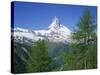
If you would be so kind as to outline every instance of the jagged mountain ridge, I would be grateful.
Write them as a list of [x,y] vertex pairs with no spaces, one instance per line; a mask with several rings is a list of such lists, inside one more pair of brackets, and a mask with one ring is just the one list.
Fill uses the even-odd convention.
[[71,32],[66,26],[62,25],[57,17],[54,17],[53,21],[51,23],[47,29],[48,30],[31,30],[20,28],[16,27],[18,28],[14,28],[12,34],[14,31],[14,35],[13,35],[15,40],[23,40],[23,38],[26,38],[31,40],[36,41],[39,39],[46,39],[53,42],[65,42],[63,43],[67,42],[66,43],[70,42],[70,38]]

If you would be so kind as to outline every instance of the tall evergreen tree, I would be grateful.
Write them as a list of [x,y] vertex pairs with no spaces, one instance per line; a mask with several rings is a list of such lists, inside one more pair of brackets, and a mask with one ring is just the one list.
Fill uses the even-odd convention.
[[51,62],[51,58],[49,57],[47,49],[46,44],[44,40],[40,40],[40,38],[34,45],[32,49],[32,52],[30,54],[31,57],[27,60],[27,68],[28,72],[44,72],[52,70],[51,69],[51,65],[50,67]]
[[[90,11],[87,9],[86,9],[80,19],[76,26],[75,32],[72,33],[72,38],[73,42],[70,46],[71,51],[70,49],[69,54],[68,53],[64,56],[67,57],[63,60],[65,60],[64,68],[65,66],[65,69],[68,69],[69,66],[71,70],[72,69],[85,69],[92,68],[96,68],[97,64],[97,42],[96,27],[96,23],[91,15]],[[65,65],[66,63],[68,66]],[[71,60],[73,61],[70,61]],[[68,62],[69,61],[71,62]]]

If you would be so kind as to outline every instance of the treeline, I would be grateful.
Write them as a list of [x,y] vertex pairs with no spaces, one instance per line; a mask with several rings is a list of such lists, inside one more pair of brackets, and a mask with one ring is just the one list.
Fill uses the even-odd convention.
[[[47,43],[45,40],[41,40],[39,39],[36,43],[35,41],[34,45],[26,56],[27,56],[25,62],[23,63],[22,61],[23,65],[19,64],[21,65],[17,64],[19,63],[23,60],[19,60],[21,59],[17,57],[17,54],[15,57],[15,61],[16,59],[20,62],[18,62],[14,64],[15,66],[15,73],[30,72],[40,72],[57,71],[69,70],[86,69],[90,69],[97,68],[97,42],[96,23],[92,16],[91,15],[90,11],[87,8],[83,13],[83,14],[80,18],[78,23],[76,24],[75,31],[72,33],[71,38],[72,42],[69,45],[69,47],[67,51],[62,53],[61,52],[61,57],[63,61],[63,65],[60,66],[60,67],[55,64],[54,60],[50,56],[48,52]],[[67,45],[66,48],[67,50]]]

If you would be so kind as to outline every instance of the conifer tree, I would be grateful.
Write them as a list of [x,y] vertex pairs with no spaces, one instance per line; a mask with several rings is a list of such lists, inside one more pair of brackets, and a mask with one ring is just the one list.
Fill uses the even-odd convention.
[[40,38],[36,43],[35,41],[34,47],[33,45],[32,52],[30,54],[30,58],[28,60],[27,64],[27,68],[28,72],[44,72],[52,70],[51,69],[51,65],[50,67],[51,62],[51,58],[49,57],[47,49],[46,44],[44,40],[40,40]]
[[[97,64],[97,42],[96,27],[96,23],[93,18],[90,11],[87,9],[83,12],[83,14],[80,18],[79,22],[77,23],[75,31],[72,33],[72,39],[73,41],[71,45],[70,46],[70,50],[68,55],[68,53],[64,56],[67,57],[63,60],[65,60],[64,68],[65,66],[65,69],[85,69],[92,68],[96,68]],[[72,60],[71,62],[67,62],[71,60]],[[65,65],[66,63],[68,66]]]

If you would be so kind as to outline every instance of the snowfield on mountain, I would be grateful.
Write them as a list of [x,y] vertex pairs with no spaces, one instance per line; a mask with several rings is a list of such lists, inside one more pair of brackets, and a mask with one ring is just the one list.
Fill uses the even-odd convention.
[[52,21],[52,22],[48,27],[46,30],[31,30],[17,27],[17,28],[12,29],[12,37],[13,35],[15,40],[19,40],[23,41],[23,38],[25,38],[29,39],[33,41],[37,41],[39,39],[45,39],[52,42],[59,42],[68,43],[72,40],[70,40],[71,30],[70,31],[67,27],[60,23],[59,19],[55,16],[53,20]]

